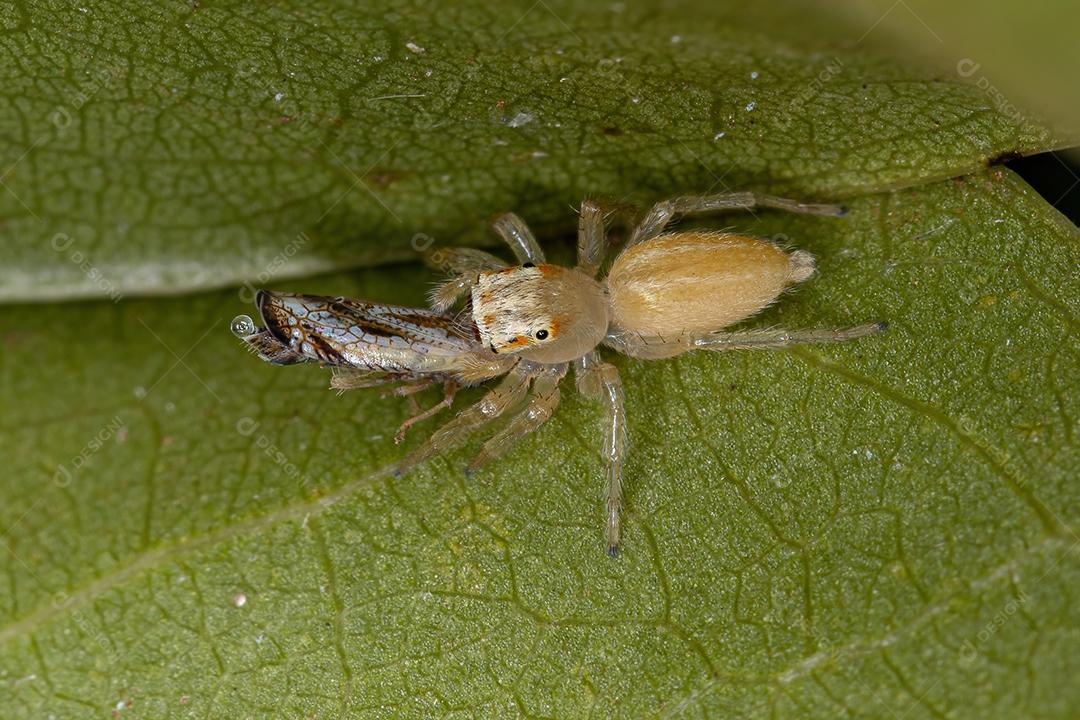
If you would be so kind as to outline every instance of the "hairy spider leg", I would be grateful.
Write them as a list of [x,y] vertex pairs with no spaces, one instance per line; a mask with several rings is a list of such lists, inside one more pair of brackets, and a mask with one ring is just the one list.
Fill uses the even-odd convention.
[[624,334],[617,336],[609,336],[605,342],[626,355],[643,359],[663,359],[696,349],[716,351],[742,349],[780,349],[798,345],[836,343],[868,336],[886,330],[887,322],[880,321],[839,329],[813,329],[791,330],[780,328],[768,328],[729,332],[715,332],[698,335],[669,338]]
[[540,264],[546,262],[544,253],[524,220],[513,212],[500,215],[492,222],[492,229],[508,244],[521,264],[527,263]]
[[475,404],[463,410],[459,414],[436,431],[424,442],[399,463],[394,474],[400,476],[428,458],[460,444],[476,429],[496,419],[521,401],[526,395],[530,381],[536,373],[536,366],[522,362],[514,366],[503,380]]
[[675,216],[760,207],[774,208],[796,213],[832,216],[840,216],[846,213],[846,209],[838,205],[805,203],[775,196],[750,192],[732,192],[703,196],[685,196],[659,202],[644,216],[635,229],[626,248],[660,235]]
[[546,366],[534,379],[529,401],[524,409],[518,414],[501,430],[484,443],[481,450],[468,467],[467,472],[473,472],[500,455],[523,436],[535,431],[551,417],[560,402],[559,383],[567,372],[568,364]]

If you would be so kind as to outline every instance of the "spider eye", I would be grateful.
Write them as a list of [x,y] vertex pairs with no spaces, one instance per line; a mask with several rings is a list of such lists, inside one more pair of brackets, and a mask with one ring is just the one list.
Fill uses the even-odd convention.
[[531,262],[527,262],[522,265],[523,268],[532,268],[536,267],[534,263]]
[[548,337],[549,333],[547,329],[542,329],[535,332],[536,339],[540,340],[544,340]]

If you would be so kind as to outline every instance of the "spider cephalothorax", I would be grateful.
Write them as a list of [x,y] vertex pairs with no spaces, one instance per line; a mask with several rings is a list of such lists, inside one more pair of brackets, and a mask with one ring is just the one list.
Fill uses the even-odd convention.
[[[407,396],[439,382],[445,387],[444,401],[406,420],[395,439],[400,441],[407,427],[451,405],[457,387],[506,376],[478,402],[462,411],[406,457],[396,468],[399,475],[435,454],[461,443],[472,431],[525,404],[484,446],[469,467],[474,470],[496,457],[521,436],[540,427],[553,413],[560,398],[559,383],[572,366],[580,392],[603,401],[606,411],[602,451],[607,467],[605,536],[609,553],[615,555],[619,544],[623,462],[627,447],[626,415],[619,375],[614,365],[602,361],[598,351],[601,344],[633,357],[655,360],[689,351],[787,347],[795,344],[835,342],[861,337],[884,329],[883,321],[836,330],[726,329],[771,305],[789,288],[814,275],[814,260],[807,252],[786,250],[767,240],[746,235],[703,231],[663,232],[675,215],[760,206],[824,215],[843,215],[839,206],[807,204],[767,195],[733,193],[679,198],[657,204],[640,220],[605,277],[599,277],[606,243],[605,213],[598,204],[586,201],[581,207],[577,267],[550,265],[525,223],[511,213],[496,219],[494,229],[512,248],[520,265],[511,266],[490,253],[465,248],[438,251],[453,276],[432,292],[432,310],[418,310],[336,298],[260,293],[259,306],[266,328],[257,327],[246,315],[234,320],[233,329],[264,359],[277,364],[315,362],[336,367],[332,387],[346,389],[398,382],[395,392]],[[464,294],[470,298],[465,322],[449,310]]]
[[609,323],[608,304],[601,283],[578,270],[554,265],[529,263],[522,266],[479,272],[471,294],[473,318],[483,343],[497,354],[510,353],[535,362],[546,363],[568,362],[597,346],[606,336]]

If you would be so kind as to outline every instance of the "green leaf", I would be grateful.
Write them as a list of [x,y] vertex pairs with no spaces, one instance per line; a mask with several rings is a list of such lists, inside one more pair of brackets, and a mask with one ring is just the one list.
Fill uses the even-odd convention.
[[[408,408],[373,391],[336,395],[321,368],[273,368],[246,354],[226,330],[229,318],[248,307],[232,291],[179,299],[10,307],[0,317],[1,527],[6,529],[0,597],[0,701],[4,718],[361,717],[1070,717],[1080,701],[1075,662],[1078,631],[1077,485],[1079,233],[1008,170],[855,199],[846,219],[794,217],[771,211],[723,220],[812,251],[821,274],[752,324],[820,328],[888,318],[888,333],[851,344],[781,352],[698,354],[652,363],[620,359],[631,421],[624,554],[614,561],[603,553],[599,410],[565,386],[565,402],[551,422],[485,471],[467,480],[461,471],[476,443],[395,481],[385,470],[403,451],[389,440]],[[411,265],[291,283],[286,287],[419,303],[432,276]],[[433,429],[430,422],[414,430],[410,447]]]
[[1080,65],[1080,49],[1071,39],[1071,31],[1080,21],[1080,6],[1067,0],[1022,4],[1006,0],[935,2],[928,0],[908,0],[902,5],[889,0],[869,0],[843,5],[828,3],[827,11],[846,18],[849,25],[874,28],[865,41],[878,45],[889,45],[909,59],[917,52],[935,57],[944,71],[967,78],[986,95],[1001,112],[1014,115],[1026,113],[1035,108],[1059,118],[1061,122],[1075,128],[1080,111],[1080,90],[1061,69]]
[[907,186],[975,171],[1002,154],[1038,152],[1065,142],[1031,118],[998,110],[992,97],[953,74],[941,78],[866,54],[856,29],[818,13],[793,24],[786,6],[695,2],[589,3],[472,0],[449,7],[397,3],[315,3],[156,2],[14,4],[2,9],[0,147],[2,151],[0,301],[175,293],[416,257],[416,246],[479,241],[485,219],[511,207],[545,230],[568,231],[573,219],[565,210],[587,195],[653,201],[676,191],[729,187],[827,199]]

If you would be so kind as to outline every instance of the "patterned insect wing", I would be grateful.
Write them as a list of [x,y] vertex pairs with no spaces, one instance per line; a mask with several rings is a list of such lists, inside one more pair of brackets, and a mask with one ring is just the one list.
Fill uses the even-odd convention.
[[428,310],[364,302],[347,298],[277,293],[261,290],[256,297],[256,304],[268,331],[277,340],[308,360],[331,366],[364,369],[376,372],[406,373],[421,372],[440,357],[453,357],[469,350],[473,342],[455,322],[454,315]]

